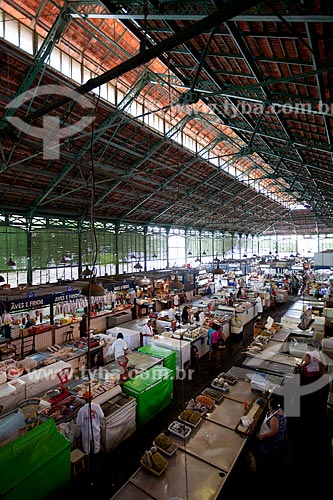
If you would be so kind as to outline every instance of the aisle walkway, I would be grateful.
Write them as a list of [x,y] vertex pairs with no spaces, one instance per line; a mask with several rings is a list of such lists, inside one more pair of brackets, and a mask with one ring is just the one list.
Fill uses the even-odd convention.
[[[174,397],[171,405],[164,409],[155,417],[137,429],[136,433],[113,450],[107,454],[101,453],[98,464],[93,463],[82,477],[72,487],[67,489],[60,498],[73,498],[101,500],[109,500],[113,495],[129,478],[138,469],[140,459],[146,449],[150,447],[153,440],[159,432],[165,431],[172,420],[176,419],[180,412],[184,407],[184,403],[201,392],[205,387],[209,386],[213,378],[222,371],[228,371],[233,365],[239,365],[244,357],[243,351],[253,338],[254,319],[245,326],[242,338],[235,340],[231,340],[222,355],[222,368],[218,368],[209,362],[207,355],[200,359],[198,369],[194,371],[192,380],[176,380],[174,386]],[[304,409],[308,414],[294,422],[290,422],[291,433],[290,437],[292,454],[288,468],[283,473],[294,477],[300,474],[304,464],[303,458],[310,452],[312,456],[318,457],[319,449],[325,451],[325,457],[321,460],[316,460],[317,467],[325,472],[331,471],[330,429],[331,425],[326,417],[326,401],[324,407],[321,401],[320,411],[316,412]],[[241,495],[246,494],[247,498],[255,498],[248,495],[249,490],[258,487],[258,480],[263,488],[265,478],[260,478],[256,475],[250,473],[244,453],[230,475],[220,495],[221,500],[232,500]],[[274,310],[265,311],[260,321],[264,324],[269,314],[277,323],[298,297],[290,296],[287,304],[278,304]],[[276,473],[281,471],[271,471],[274,478]],[[271,482],[272,477],[266,479]],[[316,433],[311,431],[317,428]],[[316,403],[316,411],[319,409]],[[307,459],[306,465],[310,464]]]

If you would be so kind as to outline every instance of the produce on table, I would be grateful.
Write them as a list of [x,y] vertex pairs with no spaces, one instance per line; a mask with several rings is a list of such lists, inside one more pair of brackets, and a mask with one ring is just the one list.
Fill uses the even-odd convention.
[[166,451],[166,452],[170,452],[173,451],[174,445],[174,443],[171,438],[170,438],[164,433],[160,433],[155,439],[155,444],[160,448]]

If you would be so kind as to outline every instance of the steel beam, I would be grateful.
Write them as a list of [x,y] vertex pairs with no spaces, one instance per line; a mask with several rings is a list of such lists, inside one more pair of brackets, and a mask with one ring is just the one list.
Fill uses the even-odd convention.
[[[217,3],[219,7],[217,11],[165,40],[157,45],[143,51],[101,75],[89,80],[76,90],[81,94],[85,94],[97,87],[106,83],[134,69],[147,63],[153,59],[160,56],[176,47],[205,32],[233,17],[239,13],[259,3],[261,0],[237,0],[225,4],[222,0],[218,0]],[[27,120],[31,122],[69,102],[68,98],[55,99],[56,100],[40,109],[35,111],[27,116]],[[110,2],[102,2],[107,6]]]
[[[31,64],[21,83],[13,96],[13,99],[29,89],[43,67],[47,58],[48,58],[70,19],[69,16],[69,11],[67,7],[63,6],[53,25],[49,31],[34,58],[33,64]],[[7,118],[13,116],[17,109],[15,108],[6,108],[0,121],[0,131],[8,125]]]
[[[97,130],[95,130],[92,143],[90,137],[82,146],[79,153],[76,158],[76,160],[82,159],[96,141],[99,140],[107,128],[117,121],[124,111],[138,96],[146,85],[147,81],[144,79],[138,82],[124,98],[120,103],[116,111],[108,116]],[[62,170],[48,186],[44,192],[43,195],[36,199],[33,207],[34,209],[43,202],[50,193],[68,174],[76,165],[69,161]]]

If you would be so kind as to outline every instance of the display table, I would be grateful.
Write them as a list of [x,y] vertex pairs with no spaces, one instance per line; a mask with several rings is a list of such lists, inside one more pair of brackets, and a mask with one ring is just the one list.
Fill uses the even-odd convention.
[[139,425],[141,425],[152,418],[164,408],[170,404],[171,404],[173,392],[173,372],[167,368],[160,366],[154,366],[145,372],[139,375],[134,378],[123,383],[123,392],[137,399],[137,420]]
[[5,414],[0,417],[0,448],[15,440],[20,436],[26,432],[25,419],[23,414],[21,410],[16,410]]
[[[172,439],[183,449],[186,448],[186,452],[197,457],[221,470],[230,472],[244,446],[246,441],[234,431],[222,426],[208,420],[204,420],[192,433],[189,439],[185,442],[177,437]],[[222,401],[221,405],[225,404]],[[217,410],[215,409],[212,413]]]
[[288,290],[280,289],[276,289],[276,301],[279,303],[286,303],[288,299]]
[[133,434],[136,430],[136,399],[125,394],[118,394],[101,405],[104,413],[104,417],[101,422],[101,446],[104,452],[108,452]]
[[[129,360],[128,365],[133,367],[137,375],[157,365],[162,365],[163,361],[162,358],[158,358],[141,352],[136,351],[126,355]],[[110,374],[114,376],[119,380],[120,375],[123,371],[116,360],[103,367],[103,373],[107,376]]]
[[240,422],[240,418],[244,415],[244,404],[240,402],[234,401],[230,399],[225,398],[222,403],[216,406],[213,412],[207,414],[206,420],[220,425],[228,428],[234,431]]
[[62,361],[57,362],[21,376],[21,380],[25,383],[26,391],[26,398],[33,397],[45,393],[50,389],[56,387],[60,383],[59,379],[57,375],[62,369],[67,368],[72,368],[70,363]]
[[11,381],[5,383],[0,385],[0,407],[2,408],[0,413],[3,414],[15,409],[20,402],[25,399],[26,390],[25,385],[26,385],[24,381],[19,378],[18,379]]
[[151,344],[147,344],[147,345],[142,347],[137,350],[139,351],[148,354],[155,357],[155,358],[159,358],[163,359],[163,366],[171,370],[174,376],[176,376],[176,352],[161,347],[155,346]]
[[117,338],[118,333],[122,333],[124,339],[127,343],[129,349],[136,349],[140,347],[140,329],[136,330],[129,329],[125,327],[123,327],[115,326],[115,327],[107,329],[105,333],[114,337]]
[[239,402],[243,403],[246,401],[250,404],[257,396],[251,391],[251,387],[248,381],[239,380],[233,385],[229,385],[229,391],[224,394],[225,399],[230,399]]
[[151,344],[171,350],[176,352],[176,365],[178,369],[182,369],[186,367],[190,362],[190,356],[191,346],[190,342],[176,339],[168,337],[161,335],[157,335],[159,336],[154,336],[151,340]]
[[[161,477],[156,477],[141,467],[131,478],[124,488],[117,493],[112,499],[145,499],[150,498],[162,500],[178,499],[203,500],[215,500],[226,479],[226,475],[218,468],[183,450],[178,449],[175,455],[168,460],[168,466]],[[147,496],[127,496],[127,492],[133,493],[132,486],[137,486],[141,491],[141,495],[149,495]]]

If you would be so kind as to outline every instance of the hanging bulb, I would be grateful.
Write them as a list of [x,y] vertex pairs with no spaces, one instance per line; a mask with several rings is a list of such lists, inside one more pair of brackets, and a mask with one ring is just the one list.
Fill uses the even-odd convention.
[[87,297],[93,296],[92,297],[100,296],[104,296],[105,294],[105,289],[97,283],[96,276],[93,276],[91,280],[82,288],[81,293],[83,295]]
[[82,273],[83,276],[89,276],[93,273],[92,272],[88,267],[88,265],[86,265],[86,267]]
[[11,256],[10,258],[6,263],[7,266],[11,266],[12,267],[16,266],[16,263],[12,260]]

